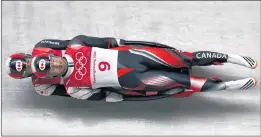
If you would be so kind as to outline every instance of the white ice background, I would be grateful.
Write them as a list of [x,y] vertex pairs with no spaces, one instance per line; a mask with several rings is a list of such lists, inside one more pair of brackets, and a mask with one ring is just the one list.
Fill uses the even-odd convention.
[[[206,50],[250,56],[260,61],[260,1],[241,1],[219,2],[211,1],[207,2],[177,1],[160,1],[154,2],[138,1],[134,2],[120,1],[75,2],[65,1],[56,2],[52,1],[41,2],[37,1],[31,2],[21,1],[17,2],[5,1],[2,4],[2,64],[11,53],[20,52],[30,53],[34,45],[42,39],[70,39],[79,34],[100,37],[114,37],[132,40],[154,41],[170,45],[183,50],[192,51]],[[215,135],[260,135],[260,66],[255,70],[231,64],[220,66],[198,67],[193,70],[193,75],[209,77],[217,76],[225,80],[234,80],[249,77],[255,77],[259,82],[256,88],[245,91],[223,91],[195,94],[188,98],[176,98],[145,102],[132,102],[110,103],[84,101],[60,97],[44,97],[37,94],[32,87],[30,79],[17,80],[9,77],[5,72],[5,68],[2,68],[2,123],[3,135]]]

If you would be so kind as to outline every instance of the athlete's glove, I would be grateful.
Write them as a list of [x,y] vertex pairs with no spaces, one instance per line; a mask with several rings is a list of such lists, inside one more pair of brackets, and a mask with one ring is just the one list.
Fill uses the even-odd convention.
[[92,95],[101,91],[101,89],[92,89],[84,87],[83,88],[69,87],[67,90],[67,94],[74,98],[78,99],[82,99],[85,100],[92,96]]

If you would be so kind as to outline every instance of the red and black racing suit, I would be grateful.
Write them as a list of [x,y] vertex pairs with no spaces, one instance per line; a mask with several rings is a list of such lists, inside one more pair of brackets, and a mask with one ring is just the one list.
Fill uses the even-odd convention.
[[[118,69],[119,81],[122,87],[128,90],[136,91],[140,94],[145,95],[149,92],[158,92],[155,94],[163,94],[169,90],[175,88],[188,89],[199,92],[200,91],[207,91],[217,85],[219,81],[211,80],[204,78],[198,78],[190,76],[190,67],[197,65],[201,66],[210,65],[217,63],[222,63],[227,61],[227,55],[221,53],[205,51],[190,53],[192,52],[187,52],[179,51],[173,47],[158,43],[154,42],[138,41],[132,41],[107,37],[109,38],[102,38],[80,35],[73,38],[78,40],[89,46],[102,48],[109,49],[120,50],[118,57]],[[36,44],[35,48],[43,47],[47,48],[51,48],[57,50],[65,50],[70,40],[63,40],[45,39]],[[65,89],[63,85],[58,85],[51,95],[68,96]],[[100,92],[92,95],[88,100],[103,100],[106,96],[106,92]],[[220,57],[212,58],[203,58],[199,56],[202,54],[216,54]],[[220,84],[216,89],[220,90],[226,88]],[[104,89],[105,91],[112,89],[109,87]]]

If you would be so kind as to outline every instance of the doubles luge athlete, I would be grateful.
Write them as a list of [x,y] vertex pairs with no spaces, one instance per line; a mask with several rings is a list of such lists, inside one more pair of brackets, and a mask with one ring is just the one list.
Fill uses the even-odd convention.
[[[66,90],[66,95],[74,98],[91,100],[94,96],[98,96],[98,100],[104,99],[114,93],[114,98],[110,101],[116,101],[129,100],[134,97],[141,96],[148,96],[152,97],[163,96],[185,97],[197,92],[216,91],[230,89],[247,89],[256,85],[256,81],[253,77],[234,81],[223,82],[222,80],[215,80],[190,76],[190,72],[193,66],[219,65],[223,63],[233,63],[254,69],[257,65],[256,61],[249,57],[234,55],[229,55],[221,53],[207,51],[193,52],[185,52],[166,45],[153,42],[137,41],[131,41],[113,38],[101,38],[79,35],[64,44],[66,48],[64,55],[60,56],[48,53],[42,54],[37,54],[32,60],[30,65],[35,76],[47,80],[46,78],[52,79],[61,77]],[[39,43],[58,45],[60,40],[44,40]],[[7,62],[12,70],[17,71],[16,65],[9,64],[17,64],[17,60]],[[40,93],[48,96],[53,95],[52,91],[49,93]],[[112,92],[108,92],[109,89],[121,89]],[[178,90],[173,93],[173,89],[180,89]]]

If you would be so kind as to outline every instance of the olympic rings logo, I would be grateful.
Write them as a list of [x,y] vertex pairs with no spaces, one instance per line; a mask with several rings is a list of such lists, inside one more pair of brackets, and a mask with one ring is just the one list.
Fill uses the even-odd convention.
[[75,74],[75,79],[78,80],[82,80],[85,75],[87,74],[87,70],[85,66],[87,63],[87,59],[83,54],[82,52],[77,52],[76,55],[76,59],[77,61],[75,65],[75,69],[77,70]]

